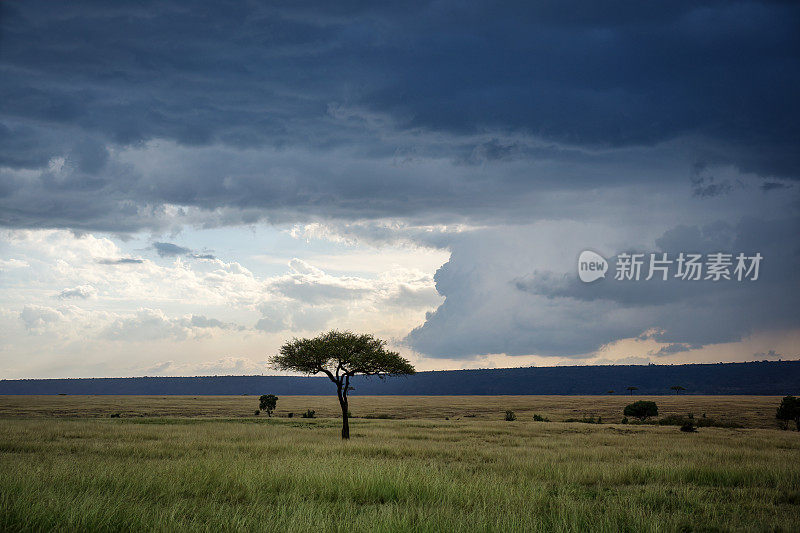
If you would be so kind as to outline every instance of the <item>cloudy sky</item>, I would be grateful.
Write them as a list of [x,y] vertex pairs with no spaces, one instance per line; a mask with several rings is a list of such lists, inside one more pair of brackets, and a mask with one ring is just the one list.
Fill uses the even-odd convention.
[[[525,3],[404,2],[392,8],[357,2],[60,2],[12,1],[0,2],[0,378],[273,373],[264,363],[285,340],[334,328],[370,332],[388,340],[420,369],[619,363],[631,364],[796,359],[800,354],[800,6],[793,2]],[[671,259],[681,253],[762,255],[758,280],[615,280],[613,260],[621,253],[667,253]],[[577,278],[577,258],[582,250],[594,250],[612,263],[607,277],[586,285]]]

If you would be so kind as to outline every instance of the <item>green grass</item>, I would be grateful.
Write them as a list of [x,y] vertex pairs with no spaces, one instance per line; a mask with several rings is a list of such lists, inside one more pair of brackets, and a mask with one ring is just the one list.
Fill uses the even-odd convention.
[[262,417],[221,419],[146,418],[0,420],[0,530],[115,531],[388,531],[798,531],[800,513],[800,433],[761,429],[701,428],[697,434],[683,434],[676,427],[552,423],[544,424],[526,420],[352,420],[352,441],[340,441],[338,419],[268,419]]

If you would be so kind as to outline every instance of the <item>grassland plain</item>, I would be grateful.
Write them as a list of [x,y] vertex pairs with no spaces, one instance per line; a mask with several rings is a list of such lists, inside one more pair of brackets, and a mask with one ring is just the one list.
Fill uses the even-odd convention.
[[[520,420],[531,419],[534,412],[558,422],[571,418],[600,417],[607,422],[620,422],[624,405],[641,398],[657,402],[661,416],[693,413],[695,417],[706,416],[724,422],[731,422],[749,428],[776,428],[775,412],[782,398],[774,396],[706,396],[684,395],[654,396],[607,395],[603,396],[352,396],[349,401],[353,417],[383,417],[405,419],[458,419],[495,420],[502,419],[506,409],[514,410]],[[258,396],[0,396],[0,418],[21,417],[107,417],[114,413],[127,417],[250,417],[258,407]],[[280,396],[275,417],[285,417],[290,411],[296,415],[312,408],[321,417],[341,416],[333,385],[330,396]]]
[[[800,433],[767,429],[701,428],[698,433],[681,433],[676,427],[534,422],[525,414],[513,422],[501,421],[501,409],[482,411],[475,417],[440,418],[445,409],[477,408],[497,399],[484,397],[454,407],[442,402],[420,407],[428,419],[354,419],[351,442],[341,442],[337,418],[299,419],[255,417],[234,412],[228,417],[146,416],[81,418],[80,406],[71,408],[68,418],[21,417],[0,419],[0,530],[191,531],[737,531],[799,531],[800,521]],[[117,399],[129,414],[151,414],[149,398]],[[406,408],[395,398],[397,411],[368,402],[355,409],[375,409],[376,415],[400,416]],[[322,397],[297,397],[296,412],[310,408],[333,413],[333,405],[306,403]],[[27,406],[74,400],[70,396],[42,399],[27,397]],[[238,398],[202,398],[217,409]],[[558,413],[527,404],[534,410],[557,419]],[[554,397],[568,407],[577,397]],[[522,413],[523,404],[501,403]],[[14,412],[3,397],[4,413]],[[738,405],[736,412],[759,408]],[[775,397],[768,402],[774,418]],[[241,408],[258,400],[250,396]]]

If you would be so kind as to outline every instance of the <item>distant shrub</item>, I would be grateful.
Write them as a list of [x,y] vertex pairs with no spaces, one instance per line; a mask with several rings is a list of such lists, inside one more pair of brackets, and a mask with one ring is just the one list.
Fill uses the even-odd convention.
[[287,414],[287,418],[293,418],[294,414],[295,413],[291,412]]
[[110,418],[120,418],[121,416],[121,414],[119,413],[114,413],[110,415]]
[[683,416],[679,415],[668,415],[668,416],[661,418],[658,422],[659,425],[669,425],[680,426],[684,424],[686,420]]
[[623,414],[626,416],[631,416],[643,421],[650,417],[658,415],[658,409],[656,403],[651,401],[641,400],[625,406]]
[[658,425],[683,426],[690,423],[696,427],[710,427],[733,428],[739,428],[744,427],[737,423],[729,421],[718,421],[714,419],[706,417],[696,420],[690,414],[685,417],[678,415],[672,415],[666,416],[658,420]]
[[680,431],[685,432],[696,432],[697,430],[696,426],[695,425],[692,421],[688,420],[682,424],[680,428]]
[[533,415],[533,419],[534,421],[543,422],[549,422],[551,421],[547,418],[537,414],[535,414]]
[[800,398],[799,398],[788,395],[783,398],[776,412],[776,417],[778,420],[787,422],[787,428],[789,421],[794,421],[796,426],[796,430],[800,432]]
[[596,418],[589,416],[590,417],[576,418],[569,418],[564,421],[567,422],[573,422],[593,424],[599,424],[603,422],[601,417]]
[[363,419],[364,418],[367,419],[392,419],[393,417],[392,415],[385,413],[379,413],[375,414],[370,414],[364,415]]
[[254,414],[255,416],[259,416],[261,411],[257,409],[258,410],[255,410]]
[[464,417],[467,418],[472,418],[476,417],[476,415],[471,413],[469,414],[465,414]]
[[301,414],[301,417],[304,418],[315,418],[315,411],[310,409],[309,408],[306,412]]
[[505,420],[508,421],[515,421],[516,417],[515,412],[511,410],[507,410],[505,413]]
[[628,419],[627,417],[623,417],[621,421],[622,424],[628,424]]

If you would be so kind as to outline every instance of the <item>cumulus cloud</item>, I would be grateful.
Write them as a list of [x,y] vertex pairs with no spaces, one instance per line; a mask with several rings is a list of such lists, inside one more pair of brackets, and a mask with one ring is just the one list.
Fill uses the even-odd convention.
[[[760,253],[765,257],[758,281],[718,283],[711,281],[689,282],[677,279],[632,282],[615,280],[612,274],[593,284],[583,284],[576,276],[576,259],[590,241],[589,230],[553,234],[554,226],[542,225],[502,233],[495,230],[478,232],[453,242],[451,259],[435,275],[437,291],[445,297],[444,303],[405,339],[413,348],[428,355],[463,357],[489,353],[528,354],[585,357],[615,339],[636,337],[647,331],[648,337],[670,344],[654,355],[662,356],[708,344],[737,341],[755,331],[797,327],[795,310],[800,304],[800,292],[785,289],[800,286],[797,268],[800,250],[787,244],[800,225],[796,218],[772,220],[745,220],[736,225],[716,223],[702,227],[678,226],[663,233],[640,252],[667,251],[674,257],[681,251],[708,253],[724,250],[749,254]],[[631,250],[602,242],[614,236],[607,228],[608,234],[594,242],[613,253]],[[556,256],[543,258],[536,254],[543,249]],[[529,249],[515,245],[527,240]]]
[[136,342],[168,339],[179,340],[202,336],[204,329],[244,329],[234,324],[224,323],[218,320],[196,315],[175,318],[167,316],[164,312],[158,309],[140,309],[135,314],[117,318],[100,333],[100,337],[110,340]]
[[56,297],[60,299],[82,299],[84,300],[97,297],[97,290],[90,285],[82,285],[76,287],[63,289]]
[[65,312],[49,307],[33,305],[26,305],[19,315],[19,317],[24,323],[26,328],[30,330],[39,330],[47,326],[65,319]]

